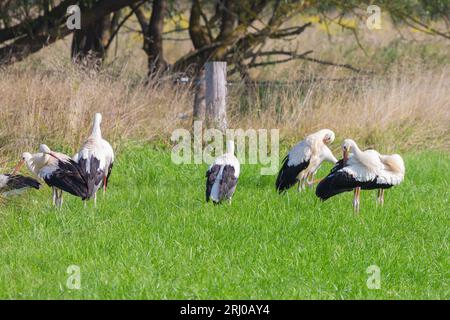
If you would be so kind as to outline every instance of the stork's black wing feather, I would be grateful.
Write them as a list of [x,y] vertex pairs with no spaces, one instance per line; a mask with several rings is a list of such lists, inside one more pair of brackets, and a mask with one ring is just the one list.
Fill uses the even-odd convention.
[[300,172],[307,168],[309,164],[309,160],[302,162],[298,165],[294,165],[288,166],[289,159],[289,155],[284,158],[283,163],[278,175],[276,182],[276,190],[280,193],[285,191],[294,185],[298,182],[298,176]]
[[107,187],[109,182],[110,177],[112,172],[113,167],[113,163],[111,163],[108,168],[108,171],[106,179],[106,183],[105,187]]
[[360,186],[361,182],[359,182],[347,172],[333,168],[330,174],[323,179],[317,186],[316,191],[316,196],[324,201],[331,197],[341,193],[351,191],[356,187]]
[[392,187],[393,185],[382,183],[377,182],[378,177],[375,178],[375,179],[365,182],[361,183],[360,187],[364,190],[385,189],[388,189]]
[[8,191],[27,188],[32,188],[39,189],[41,185],[40,184],[37,180],[33,179],[33,178],[20,175],[13,175],[5,174],[8,178],[6,185],[6,191]]
[[222,172],[222,178],[220,182],[219,194],[219,198],[220,200],[227,199],[231,199],[232,196],[235,190],[237,183],[237,179],[235,176],[235,169],[233,166],[229,165],[225,165]]
[[[78,162],[79,167],[81,171],[81,174],[84,178],[86,182],[87,188],[87,194],[86,199],[89,199],[94,196],[95,192],[97,191],[97,187],[102,183],[105,172],[99,168],[100,164],[100,160],[94,157],[90,157],[89,159],[81,158]],[[89,172],[87,172],[87,163],[89,160]]]
[[59,189],[81,198],[84,200],[88,198],[88,188],[86,176],[83,173],[83,168],[81,168],[79,164],[72,160],[70,159],[64,161],[60,160],[58,162],[58,168],[50,175],[44,178],[44,180],[49,186],[58,188]]
[[377,176],[373,180],[365,181],[359,181],[357,180],[347,172],[340,170],[345,167],[344,164],[343,159],[340,159],[331,170],[329,174],[319,183],[316,189],[316,195],[322,200],[326,200],[331,197],[338,194],[345,192],[352,191],[354,188],[359,187],[364,190],[383,189],[387,189],[393,186],[386,184],[382,184],[377,182]]
[[344,159],[340,159],[333,167],[330,171],[329,175],[330,174],[337,172],[339,170],[344,168]]
[[207,171],[206,176],[206,202],[208,202],[210,198],[211,191],[214,183],[220,171],[221,166],[219,165],[214,165]]

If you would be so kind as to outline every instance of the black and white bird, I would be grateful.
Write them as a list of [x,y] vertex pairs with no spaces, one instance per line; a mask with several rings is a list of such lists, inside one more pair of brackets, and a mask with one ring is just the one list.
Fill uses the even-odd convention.
[[321,165],[323,161],[328,161],[334,164],[338,161],[337,160],[328,147],[335,139],[335,135],[333,131],[328,129],[323,129],[308,136],[292,148],[284,159],[276,181],[276,189],[280,194],[290,188],[298,182],[298,191],[306,189],[306,184],[312,186],[314,182],[314,177]]
[[18,171],[24,163],[30,171],[38,177],[45,181],[52,189],[52,201],[54,205],[60,208],[63,203],[63,191],[67,192],[84,200],[89,199],[86,174],[80,166],[68,156],[58,152],[53,152],[46,144],[41,144],[38,153],[32,154],[27,152],[23,153],[22,158],[17,167]]
[[18,194],[25,190],[29,188],[39,189],[41,185],[38,181],[30,177],[14,174],[0,174],[0,195],[7,196],[11,194]]
[[100,126],[102,121],[102,115],[99,113],[95,113],[91,135],[87,139],[81,149],[72,159],[82,166],[89,176],[88,184],[90,189],[88,191],[89,197],[93,197],[96,206],[96,193],[103,185],[103,191],[105,194],[107,188],[109,179],[112,171],[115,155],[112,147],[107,141],[103,139]]
[[355,212],[359,212],[360,202],[360,191],[378,189],[377,203],[384,204],[384,190],[400,184],[404,180],[405,170],[404,162],[401,156],[397,154],[387,155],[383,155],[374,150],[370,150],[362,151],[352,139],[345,139],[342,146],[343,154],[343,159],[339,161],[331,171],[329,175],[322,180],[318,185],[316,189],[316,195],[323,200],[325,200],[337,194],[354,190],[353,205]]
[[232,197],[235,191],[240,173],[240,164],[234,153],[234,141],[227,141],[227,152],[224,154],[216,158],[209,168],[206,174],[206,199],[207,203],[211,199],[216,205],[224,200],[228,200],[230,204]]

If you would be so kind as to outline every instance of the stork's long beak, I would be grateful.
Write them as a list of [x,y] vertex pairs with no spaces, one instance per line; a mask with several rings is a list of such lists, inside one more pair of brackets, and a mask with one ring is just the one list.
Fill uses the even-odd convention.
[[20,170],[25,163],[25,160],[22,159],[22,161],[21,159],[14,169],[12,173],[12,175],[16,175]]
[[349,150],[345,149],[343,151],[343,162],[344,166],[346,165],[348,158],[348,151]]

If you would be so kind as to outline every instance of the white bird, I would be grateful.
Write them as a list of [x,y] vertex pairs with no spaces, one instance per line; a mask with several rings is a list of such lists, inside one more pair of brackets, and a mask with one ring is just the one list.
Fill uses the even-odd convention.
[[31,188],[40,189],[40,183],[36,180],[32,178],[20,175],[15,174],[15,172],[12,174],[0,174],[0,195],[6,196],[12,193],[16,194],[20,193],[26,189]]
[[240,173],[240,164],[234,153],[234,141],[227,141],[227,153],[224,154],[216,158],[214,162],[210,166],[206,174],[206,199],[207,203],[211,199],[216,204],[217,204],[226,199],[230,202],[235,191]]
[[100,128],[102,117],[100,113],[95,113],[91,135],[87,139],[81,149],[72,159],[81,165],[86,171],[88,175],[89,197],[94,197],[94,201],[96,205],[96,194],[101,185],[105,194],[114,161],[114,152],[110,144],[102,138],[101,128]]
[[17,172],[25,164],[30,171],[38,177],[44,180],[52,189],[52,200],[54,205],[61,208],[63,201],[63,191],[67,192],[84,200],[88,199],[86,175],[81,167],[67,155],[60,153],[51,151],[47,145],[42,144],[39,149],[39,153],[31,154],[27,152],[23,153],[21,160],[16,168]]
[[353,205],[355,212],[359,212],[360,200],[360,189],[367,190],[378,189],[377,203],[383,205],[384,201],[384,190],[400,184],[404,180],[405,170],[404,162],[401,156],[397,154],[387,155],[383,155],[374,150],[361,151],[355,142],[350,139],[345,139],[342,146],[343,152],[343,159],[331,170],[330,174],[319,183],[316,190],[316,195],[323,200],[325,200],[340,193],[354,190],[354,194]]
[[335,138],[335,135],[333,131],[328,129],[323,129],[308,136],[292,148],[284,159],[276,181],[276,188],[279,193],[282,193],[294,185],[298,182],[298,192],[306,188],[306,184],[311,186],[314,182],[314,176],[320,167],[323,161],[328,161],[334,164],[338,161],[327,146],[333,142]]

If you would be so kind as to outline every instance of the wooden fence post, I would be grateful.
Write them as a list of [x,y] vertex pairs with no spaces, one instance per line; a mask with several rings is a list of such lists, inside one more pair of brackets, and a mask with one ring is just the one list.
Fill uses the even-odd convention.
[[205,71],[206,93],[205,97],[206,103],[206,123],[208,127],[214,127],[223,131],[224,133],[227,128],[226,104],[227,86],[226,78],[227,70],[227,62],[208,62],[205,66]]

